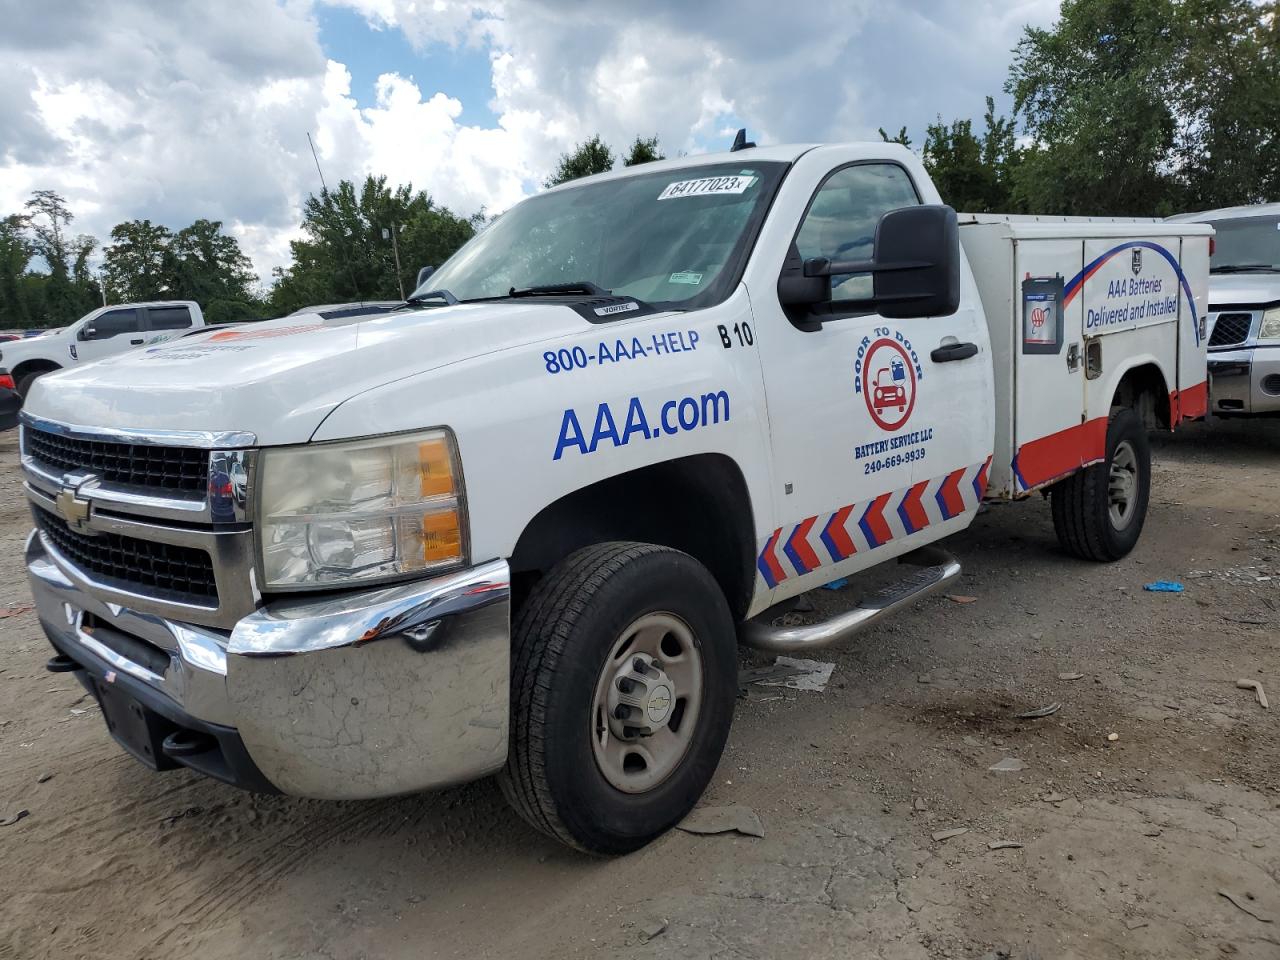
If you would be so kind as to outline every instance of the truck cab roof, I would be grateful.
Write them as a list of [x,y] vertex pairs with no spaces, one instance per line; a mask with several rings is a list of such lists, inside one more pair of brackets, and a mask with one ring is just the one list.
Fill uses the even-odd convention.
[[1174,222],[1199,222],[1213,220],[1235,219],[1255,217],[1280,216],[1280,202],[1234,206],[1205,211],[1184,213],[1169,217],[1168,220]]

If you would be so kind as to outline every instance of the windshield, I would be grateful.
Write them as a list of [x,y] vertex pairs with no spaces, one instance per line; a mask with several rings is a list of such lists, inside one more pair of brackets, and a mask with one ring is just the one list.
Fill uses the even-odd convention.
[[708,305],[728,296],[786,166],[783,162],[731,163],[664,171],[573,187],[532,197],[508,211],[451,257],[414,295],[445,289],[460,301],[508,296],[509,290],[584,282],[661,307],[683,309]]
[[1211,259],[1211,272],[1222,272],[1234,269],[1251,269],[1280,272],[1280,216],[1265,216],[1209,221],[1216,231],[1215,242],[1215,251]]

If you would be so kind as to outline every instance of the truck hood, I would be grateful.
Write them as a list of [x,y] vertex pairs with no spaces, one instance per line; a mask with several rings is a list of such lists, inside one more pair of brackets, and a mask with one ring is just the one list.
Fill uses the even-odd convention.
[[43,377],[35,383],[24,409],[30,415],[74,425],[142,430],[249,431],[264,445],[305,442],[338,404],[371,388],[482,355],[579,332],[591,324],[563,304],[503,302],[430,307],[404,312],[327,320],[317,314],[304,314],[222,330],[213,329],[146,349],[132,351]]
[[34,357],[49,358],[69,364],[72,359],[65,353],[66,347],[56,342],[59,334],[65,328],[58,328],[33,336],[0,343],[0,366],[12,371],[19,363]]
[[1209,285],[1209,300],[1211,309],[1216,309],[1221,306],[1235,306],[1240,307],[1264,305],[1280,301],[1280,274],[1263,273],[1211,275]]

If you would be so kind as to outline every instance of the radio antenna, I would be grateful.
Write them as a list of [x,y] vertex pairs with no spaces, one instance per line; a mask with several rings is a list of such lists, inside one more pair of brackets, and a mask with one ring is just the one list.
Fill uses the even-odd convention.
[[[345,236],[342,232],[340,222],[336,224],[338,228],[338,236],[337,240],[350,277],[357,301],[363,303],[350,255],[345,243]],[[308,130],[306,134],[308,142],[322,187],[322,197],[327,201],[330,196],[311,135]]]

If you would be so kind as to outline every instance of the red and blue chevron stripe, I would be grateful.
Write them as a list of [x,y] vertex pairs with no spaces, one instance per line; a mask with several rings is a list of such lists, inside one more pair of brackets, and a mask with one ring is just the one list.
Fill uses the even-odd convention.
[[906,488],[882,493],[868,501],[844,505],[831,512],[805,518],[777,529],[767,538],[757,559],[757,568],[765,585],[771,590],[793,576],[803,576],[844,561],[861,551],[869,551],[920,533],[929,527],[955,518],[976,509],[986,492],[991,457],[982,463],[955,470],[943,476],[919,481]]

